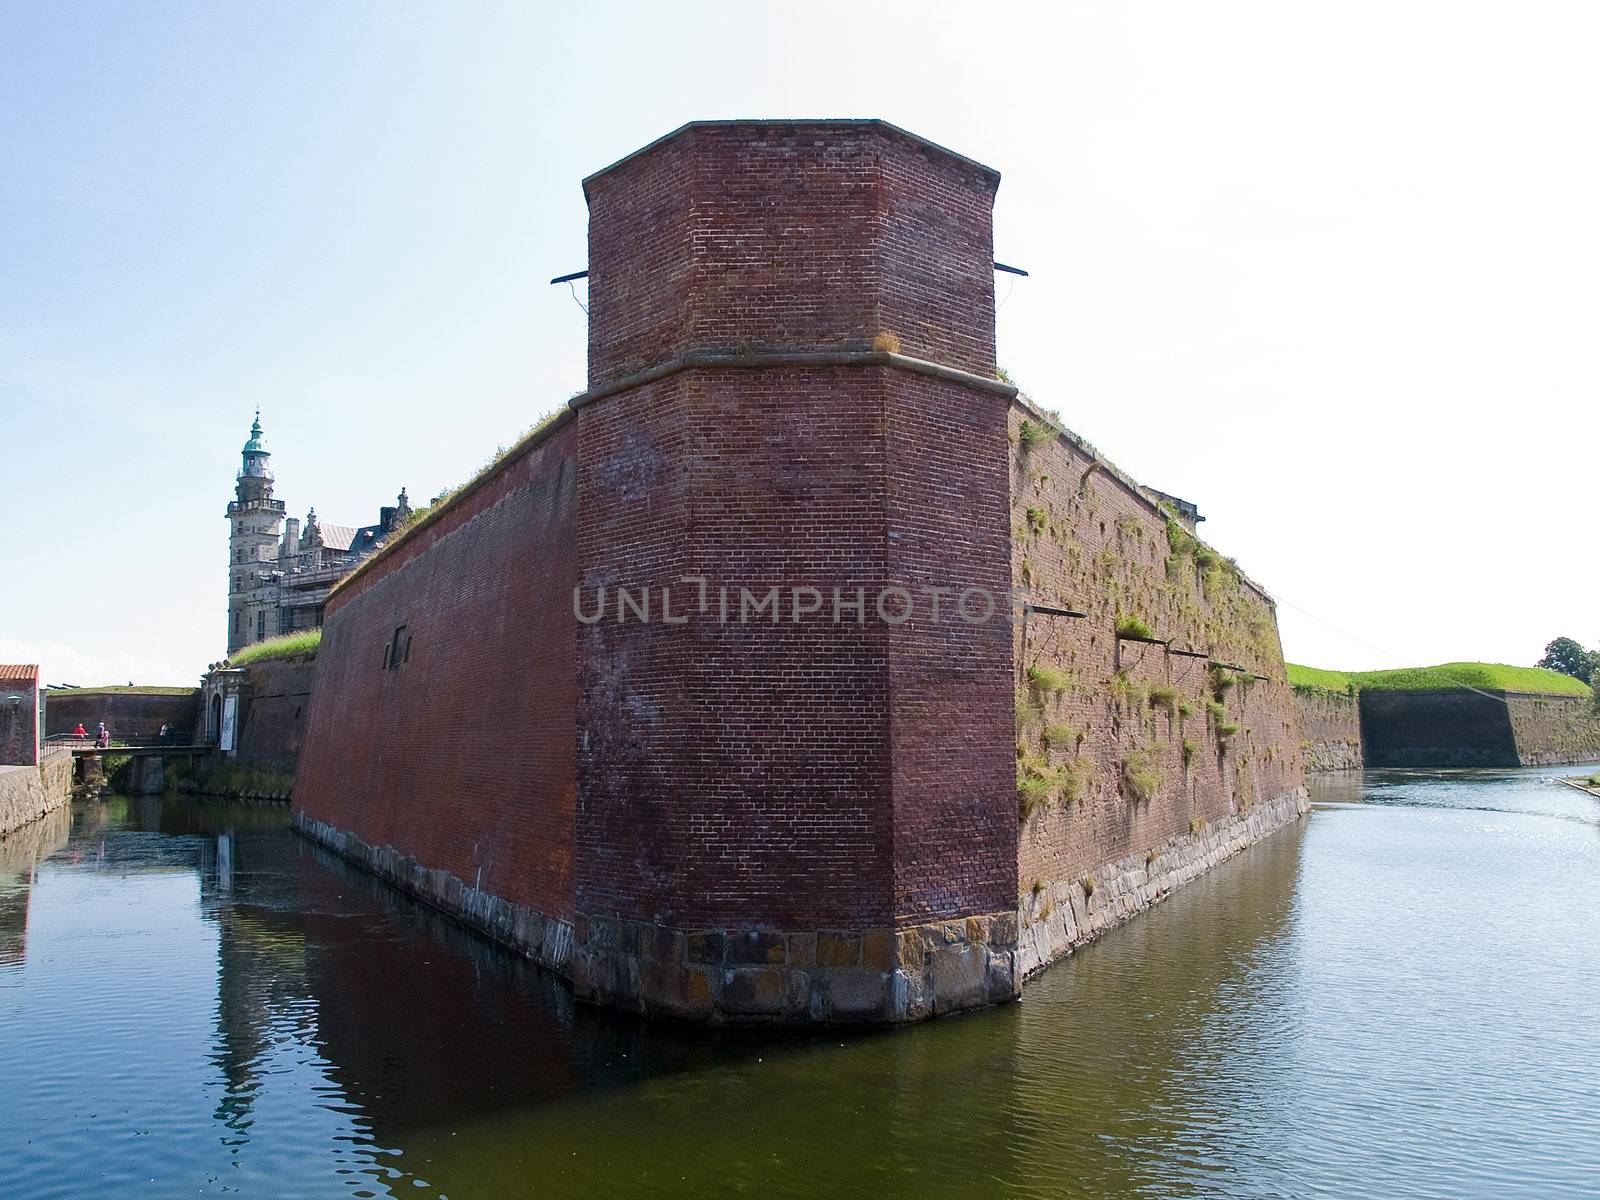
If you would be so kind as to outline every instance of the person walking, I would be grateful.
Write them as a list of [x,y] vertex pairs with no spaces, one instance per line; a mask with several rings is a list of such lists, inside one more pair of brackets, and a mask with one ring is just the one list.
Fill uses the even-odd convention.
[[87,738],[87,732],[80,721],[73,732],[73,736],[79,739]]
[[98,724],[96,743],[97,748],[109,748],[110,736],[110,731],[103,721]]

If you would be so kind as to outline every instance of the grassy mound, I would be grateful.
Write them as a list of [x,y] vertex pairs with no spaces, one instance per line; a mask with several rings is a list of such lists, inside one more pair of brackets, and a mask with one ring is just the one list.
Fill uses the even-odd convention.
[[321,628],[278,636],[256,643],[233,653],[228,659],[229,666],[236,667],[260,660],[283,658],[316,653],[322,638]]
[[1342,694],[1355,690],[1392,691],[1445,689],[1459,687],[1579,696],[1590,695],[1589,687],[1576,678],[1543,668],[1472,662],[1459,662],[1434,666],[1358,672],[1340,672],[1287,663],[1289,683],[1296,688],[1322,690]]
[[130,685],[122,686],[113,685],[109,686],[58,688],[45,689],[46,698],[52,697],[94,694],[156,695],[175,696],[186,696],[194,694],[200,689],[193,687],[143,685]]

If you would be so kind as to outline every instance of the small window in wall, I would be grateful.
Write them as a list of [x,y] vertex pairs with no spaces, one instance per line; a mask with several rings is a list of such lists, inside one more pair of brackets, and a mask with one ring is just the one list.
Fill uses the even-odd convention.
[[258,640],[266,638],[266,618],[267,614],[265,609],[260,609],[257,614],[257,623],[256,636]]
[[389,643],[384,648],[384,669],[395,669],[409,660],[411,638],[406,625],[397,626]]

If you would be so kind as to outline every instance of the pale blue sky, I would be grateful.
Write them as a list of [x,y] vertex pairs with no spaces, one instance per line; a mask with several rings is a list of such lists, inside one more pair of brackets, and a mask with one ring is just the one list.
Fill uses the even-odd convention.
[[0,523],[0,661],[41,658],[51,682],[189,682],[225,645],[226,505],[254,406],[259,404],[289,512],[363,524],[404,484],[420,499],[469,475],[496,447],[583,386],[584,315],[549,277],[586,265],[581,177],[690,118],[750,116],[883,116],[1002,170],[996,253],[1034,276],[999,282],[1001,360],[1038,400],[1141,479],[1199,502],[1209,538],[1276,594],[1289,657],[1344,668],[1477,657],[1529,663],[1556,633],[1600,642],[1594,539],[1600,171],[1593,149],[1597,16],[1589,4],[1354,3],[918,4],[5,4],[0,16],[0,423],[8,519]]

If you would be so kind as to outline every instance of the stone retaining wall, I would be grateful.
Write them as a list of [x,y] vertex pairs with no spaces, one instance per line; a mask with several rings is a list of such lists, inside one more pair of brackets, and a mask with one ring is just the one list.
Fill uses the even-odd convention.
[[71,797],[72,761],[70,753],[62,751],[51,754],[38,766],[0,767],[0,838],[29,824],[65,805]]
[[1084,879],[1060,881],[1025,894],[1020,915],[1021,932],[1017,949],[1019,974],[1029,976],[1166,897],[1172,891],[1309,812],[1311,804],[1303,788],[1187,835],[1177,837],[1148,855],[1135,853],[1103,865]]

